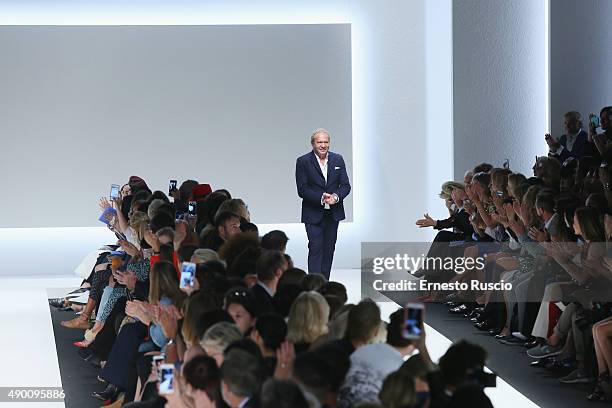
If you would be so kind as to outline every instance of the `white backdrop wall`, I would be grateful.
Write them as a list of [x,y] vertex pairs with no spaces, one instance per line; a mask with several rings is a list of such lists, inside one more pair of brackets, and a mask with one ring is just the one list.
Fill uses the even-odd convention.
[[559,137],[563,132],[563,113],[576,110],[582,113],[585,130],[589,112],[598,115],[602,107],[612,105],[612,73],[610,68],[612,64],[612,25],[610,21],[612,14],[612,0],[554,0],[550,2],[551,24],[550,48],[551,94],[551,111],[552,131]]
[[[0,185],[8,185],[19,200],[4,202],[5,211],[0,212],[0,227],[44,227],[99,226],[98,211],[91,197],[109,195],[110,183],[125,184],[131,174],[144,178],[152,190],[167,191],[169,179],[193,179],[229,190],[236,197],[247,198],[251,214],[261,223],[295,222],[300,216],[294,173],[295,159],[310,149],[309,136],[314,129],[324,127],[332,133],[333,149],[344,153],[347,172],[352,179],[351,80],[350,24],[141,26],[0,26],[0,90],[0,134],[5,135],[0,163]],[[352,196],[344,202],[347,219],[352,221]],[[40,211],[40,197],[45,197],[45,211]]]
[[[360,246],[363,241],[419,241],[431,238],[431,232],[416,229],[414,220],[428,210],[435,216],[444,217],[444,207],[436,197],[441,183],[452,177],[452,82],[451,0],[436,2],[421,0],[390,0],[383,5],[370,1],[206,1],[160,1],[144,2],[133,0],[106,3],[82,2],[77,6],[67,1],[55,1],[52,5],[27,0],[1,5],[0,24],[172,24],[350,23],[352,40],[353,148],[353,223],[341,223],[334,268],[354,268],[360,265]],[[0,274],[70,274],[75,265],[93,246],[110,241],[109,232],[96,228],[20,229],[0,229],[0,254],[5,261]],[[305,267],[307,245],[303,225],[293,224],[261,225],[262,233],[275,227],[285,230],[290,238],[288,250],[299,266]],[[31,247],[36,255],[24,263],[24,246]]]
[[548,128],[547,110],[548,98],[547,0],[488,0],[464,0],[453,2],[453,47],[454,153],[454,170],[456,178],[461,179],[465,171],[484,161],[500,167],[507,157],[510,161],[510,168],[530,176],[536,154],[543,155],[547,151],[543,136]]

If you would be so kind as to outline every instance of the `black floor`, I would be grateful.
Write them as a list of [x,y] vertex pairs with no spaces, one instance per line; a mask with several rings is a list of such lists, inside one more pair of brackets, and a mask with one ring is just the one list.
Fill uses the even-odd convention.
[[535,360],[528,357],[525,348],[520,346],[507,346],[500,343],[487,333],[474,328],[466,318],[448,314],[448,308],[441,304],[427,304],[426,319],[427,323],[452,341],[463,339],[479,344],[487,350],[489,355],[487,366],[512,386],[536,404],[543,408],[557,408],[598,407],[605,406],[605,403],[591,402],[586,399],[586,395],[592,390],[593,385],[570,385],[558,383],[557,377],[551,372],[543,368],[530,368],[529,363]]
[[61,377],[63,387],[65,394],[65,404],[66,408],[90,408],[99,407],[102,405],[100,401],[90,396],[92,391],[99,391],[104,389],[104,385],[97,380],[98,370],[90,364],[83,361],[77,353],[78,349],[72,344],[83,339],[83,330],[67,329],[60,325],[60,321],[71,319],[76,316],[74,312],[62,312],[50,307]]

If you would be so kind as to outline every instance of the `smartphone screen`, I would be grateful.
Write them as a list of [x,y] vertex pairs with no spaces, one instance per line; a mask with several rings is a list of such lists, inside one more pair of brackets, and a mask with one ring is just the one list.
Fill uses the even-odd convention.
[[191,262],[183,262],[181,270],[180,287],[183,288],[189,287],[193,287],[195,274],[196,264]]
[[189,215],[195,216],[196,214],[197,203],[194,201],[190,201],[188,204],[188,211]]
[[403,333],[403,337],[407,339],[418,339],[422,336],[423,313],[424,309],[424,305],[419,303],[408,303],[405,309],[405,325]]
[[111,186],[110,195],[111,200],[114,200],[119,197],[120,186],[116,184],[112,184]]
[[173,393],[174,385],[173,386],[174,374],[174,365],[170,364],[160,364],[159,388],[159,394],[168,394]]
[[160,368],[165,358],[164,354],[160,354],[160,355],[153,356],[153,358],[152,360],[155,365],[155,369],[157,373],[158,377],[158,379],[162,377],[161,376]]
[[173,190],[176,190],[177,182],[177,180],[170,180],[169,185],[169,195],[171,194]]
[[594,115],[590,117],[591,124],[596,128],[600,126],[599,121],[599,117],[598,117]]

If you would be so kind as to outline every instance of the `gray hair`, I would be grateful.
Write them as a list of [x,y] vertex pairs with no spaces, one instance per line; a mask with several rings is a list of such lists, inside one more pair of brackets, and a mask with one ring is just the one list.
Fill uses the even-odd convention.
[[161,207],[164,203],[164,201],[160,199],[153,199],[149,205],[147,212],[149,219],[152,219],[158,212],[159,207]]
[[314,143],[315,136],[322,133],[327,135],[328,136],[328,140],[331,141],[331,136],[328,130],[327,130],[323,128],[318,128],[314,130],[311,136],[311,144],[315,144]]
[[580,127],[582,127],[583,123],[582,120],[581,115],[579,112],[575,111],[569,111],[564,114],[564,118],[571,120],[577,121]]
[[219,353],[223,353],[225,349],[233,342],[241,339],[242,335],[236,324],[227,322],[219,322],[207,329],[199,344],[204,348],[209,348]]

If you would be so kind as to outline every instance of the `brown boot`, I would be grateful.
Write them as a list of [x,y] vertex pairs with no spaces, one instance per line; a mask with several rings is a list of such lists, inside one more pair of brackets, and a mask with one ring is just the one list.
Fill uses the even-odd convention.
[[92,313],[95,306],[95,301],[91,298],[89,298],[87,303],[81,315],[71,320],[67,321],[62,321],[61,324],[64,327],[69,328],[80,329],[85,330],[90,329],[91,325],[90,324],[90,317]]

